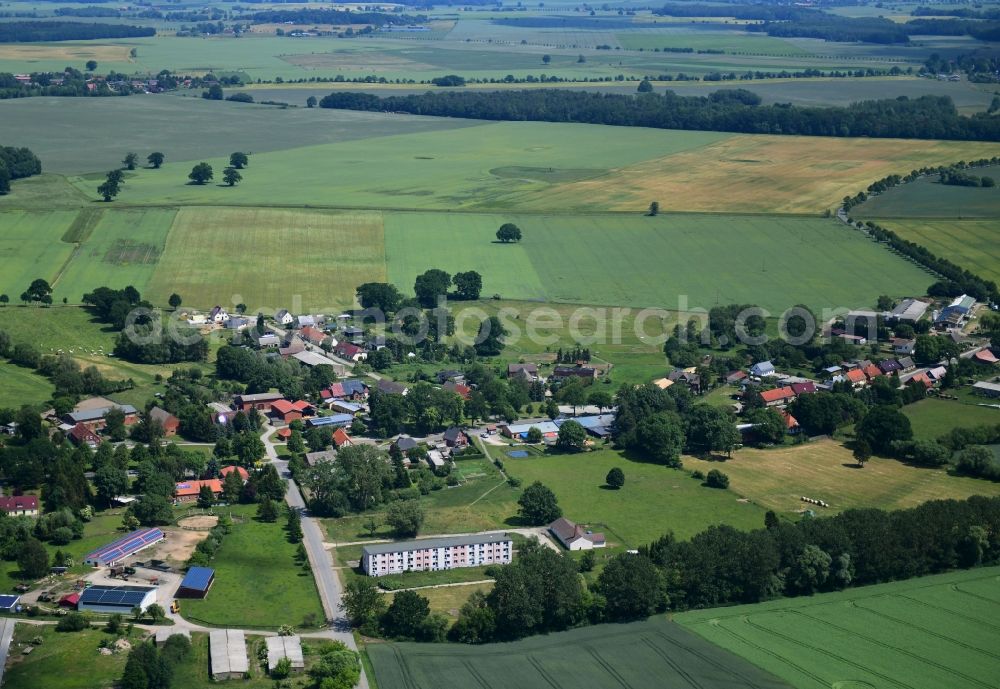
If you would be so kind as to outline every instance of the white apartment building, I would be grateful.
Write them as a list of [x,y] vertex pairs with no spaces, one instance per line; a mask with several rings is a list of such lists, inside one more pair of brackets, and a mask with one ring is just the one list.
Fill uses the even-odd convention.
[[497,564],[508,564],[512,561],[513,541],[507,533],[437,538],[364,546],[362,553],[362,569],[368,576],[378,576],[401,573],[407,571],[429,571]]

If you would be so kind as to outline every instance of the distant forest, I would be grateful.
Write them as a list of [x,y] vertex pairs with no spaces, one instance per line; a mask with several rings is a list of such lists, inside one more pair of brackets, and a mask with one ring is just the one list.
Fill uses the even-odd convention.
[[880,44],[908,43],[911,35],[930,35],[969,36],[986,41],[1000,40],[1000,21],[979,21],[964,19],[998,19],[991,13],[960,14],[962,18],[948,19],[917,19],[904,24],[880,17],[844,17],[805,7],[769,5],[708,5],[684,3],[666,5],[653,12],[658,15],[680,17],[733,17],[744,20],[756,20],[764,23],[745,26],[746,31],[764,33],[778,37],[805,37],[841,42],[862,42]]
[[116,38],[147,37],[156,35],[155,28],[114,24],[87,23],[66,21],[16,21],[14,22],[0,23],[0,43],[38,42]]
[[743,89],[717,91],[705,97],[682,97],[668,90],[663,95],[648,93],[635,96],[546,89],[496,92],[453,92],[380,98],[369,94],[336,92],[321,99],[320,107],[352,110],[402,112],[411,114],[493,120],[571,122],[686,130],[699,130],[747,133],[822,136],[1000,141],[1000,119],[983,114],[966,117],[959,115],[950,97],[930,96],[861,102],[845,107],[798,107],[787,104],[761,105],[759,96]]

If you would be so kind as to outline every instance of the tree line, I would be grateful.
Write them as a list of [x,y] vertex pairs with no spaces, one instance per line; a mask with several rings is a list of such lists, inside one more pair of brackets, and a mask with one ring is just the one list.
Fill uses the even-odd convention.
[[156,36],[155,28],[118,24],[88,23],[69,21],[16,21],[12,22],[0,23],[0,43],[40,42],[142,37]]
[[277,9],[257,11],[241,16],[242,19],[247,19],[256,24],[277,24],[290,23],[294,24],[341,25],[357,24],[379,26],[394,24],[412,24],[425,23],[428,19],[426,15],[391,14],[380,12],[352,11],[329,9],[320,9],[302,8],[293,10]]
[[679,96],[672,92],[631,95],[580,92],[567,90],[538,89],[506,92],[450,92],[380,98],[370,94],[342,92],[329,94],[320,100],[320,107],[379,112],[403,112],[411,114],[497,120],[569,122],[689,130],[728,131],[746,133],[822,136],[857,136],[923,139],[976,140],[1000,141],[1000,119],[978,114],[968,117],[961,116],[949,97],[929,96],[860,102],[844,107],[799,107],[788,104],[759,105],[759,96],[740,89],[714,92],[708,96]]
[[782,521],[771,511],[766,515],[764,528],[746,532],[727,526],[712,526],[686,541],[679,541],[670,533],[639,549],[638,554],[624,553],[613,557],[590,588],[584,586],[574,560],[533,543],[519,547],[514,563],[494,568],[495,588],[488,594],[476,593],[464,604],[450,635],[455,642],[478,643],[509,640],[603,622],[622,622],[642,619],[654,613],[758,602],[910,578],[1000,562],[1000,544],[990,536],[1000,530],[1000,498],[972,497],[965,501],[933,501],[912,509],[890,512],[874,509],[851,510],[829,518],[807,518],[795,523]]

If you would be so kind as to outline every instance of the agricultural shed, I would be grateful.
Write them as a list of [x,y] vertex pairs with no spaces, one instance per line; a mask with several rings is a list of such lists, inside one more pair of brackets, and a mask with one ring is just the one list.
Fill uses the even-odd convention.
[[7,612],[13,612],[16,608],[20,599],[20,595],[0,595],[0,611]]
[[223,629],[211,631],[209,637],[211,677],[216,680],[240,679],[248,672],[249,666],[244,632],[241,630]]
[[300,672],[304,670],[304,660],[300,636],[294,635],[292,636],[275,636],[266,638],[267,652],[267,663],[268,671],[271,672],[282,658],[289,658],[292,672]]
[[86,555],[82,561],[86,564],[98,567],[103,566],[111,566],[132,555],[163,540],[166,535],[158,528],[146,528],[134,531]]
[[96,585],[85,589],[80,593],[77,609],[81,611],[128,614],[135,606],[144,610],[156,602],[157,589],[153,587],[133,586],[110,586]]
[[187,573],[179,586],[175,595],[179,598],[204,598],[214,582],[214,569],[206,567],[192,567]]

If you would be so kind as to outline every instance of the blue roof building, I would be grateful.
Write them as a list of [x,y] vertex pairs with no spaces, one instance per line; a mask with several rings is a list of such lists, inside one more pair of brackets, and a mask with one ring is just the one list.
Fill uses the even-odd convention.
[[0,595],[0,611],[7,612],[11,612],[15,611],[18,605],[20,597],[19,595]]
[[175,597],[182,598],[204,598],[214,581],[214,569],[206,567],[191,567],[178,587]]

